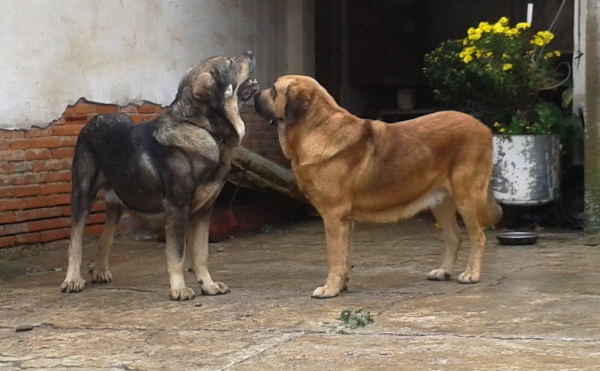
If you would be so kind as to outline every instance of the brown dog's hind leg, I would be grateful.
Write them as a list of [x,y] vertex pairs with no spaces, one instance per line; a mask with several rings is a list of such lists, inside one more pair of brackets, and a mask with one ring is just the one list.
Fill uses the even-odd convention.
[[108,261],[111,245],[112,247],[114,234],[122,214],[122,204],[117,200],[110,200],[110,196],[108,196],[108,192],[104,194],[107,202],[106,207],[106,219],[103,231],[98,241],[97,256],[95,262],[89,265],[89,271],[92,277],[92,282],[97,283],[108,282],[112,281],[112,275],[108,268]]
[[436,220],[442,229],[444,239],[445,249],[442,263],[440,268],[431,271],[428,275],[427,279],[440,281],[450,279],[452,275],[454,267],[462,241],[461,234],[457,221],[457,211],[454,201],[449,194],[442,202],[432,207],[431,210]]
[[342,221],[339,217],[323,216],[325,227],[327,246],[327,252],[328,274],[325,285],[317,288],[312,294],[312,297],[321,299],[334,297],[338,295],[343,288],[349,273],[350,268],[348,260],[348,253],[350,241],[350,235],[352,230],[350,221]]
[[194,272],[197,280],[201,286],[202,293],[208,295],[213,295],[226,294],[230,290],[223,282],[213,282],[207,266],[208,255],[209,253],[208,244],[211,210],[198,213],[201,215],[194,215],[190,220],[187,233],[187,237],[188,247],[191,248],[193,260]]
[[186,286],[183,274],[184,261],[185,257],[186,237],[185,233],[187,228],[189,211],[189,207],[176,207],[172,205],[167,201],[164,201],[165,217],[166,253],[167,261],[167,268],[169,276],[170,286],[170,298],[173,300],[189,300],[195,297],[194,291]]
[[[485,247],[486,239],[478,211],[478,207],[481,199],[485,200],[485,197],[479,198],[476,191],[471,196],[460,205],[457,205],[458,210],[462,217],[469,235],[471,245],[469,258],[466,270],[459,275],[458,279],[460,283],[478,283],[481,278],[481,268]],[[483,208],[485,205],[481,205]]]

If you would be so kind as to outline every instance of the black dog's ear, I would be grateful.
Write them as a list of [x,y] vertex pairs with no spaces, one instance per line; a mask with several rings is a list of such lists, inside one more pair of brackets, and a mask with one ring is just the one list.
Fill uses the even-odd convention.
[[285,119],[286,124],[292,124],[296,122],[308,109],[310,104],[310,100],[309,96],[299,91],[293,87],[288,87],[286,94]]
[[215,88],[215,81],[211,73],[205,72],[195,78],[192,86],[192,90],[194,98],[201,102],[208,103],[212,106],[211,101],[214,100],[213,96],[214,94],[212,93]]

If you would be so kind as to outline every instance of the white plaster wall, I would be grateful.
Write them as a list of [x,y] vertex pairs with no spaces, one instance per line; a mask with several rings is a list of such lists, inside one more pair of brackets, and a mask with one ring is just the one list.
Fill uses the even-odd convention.
[[584,54],[586,49],[586,36],[587,2],[584,0],[574,0],[574,22],[573,39],[574,43],[573,60],[573,112],[577,114],[580,109],[585,111],[585,73],[586,69],[585,62],[585,58]]
[[255,52],[257,59],[256,76],[263,85],[269,85],[274,77],[287,72],[288,66],[294,66],[294,72],[312,74],[314,56],[311,23],[312,9],[310,0],[37,0],[0,0],[0,43],[2,50],[0,61],[0,129],[27,129],[34,125],[43,127],[62,115],[67,106],[82,97],[95,102],[124,105],[145,100],[164,105],[169,104],[174,97],[179,80],[186,70],[213,55],[235,55],[249,49]]

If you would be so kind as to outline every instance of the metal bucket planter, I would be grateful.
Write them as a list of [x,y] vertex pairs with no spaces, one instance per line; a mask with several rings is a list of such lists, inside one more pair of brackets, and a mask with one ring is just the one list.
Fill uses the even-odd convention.
[[500,203],[511,205],[539,205],[551,202],[559,196],[560,168],[560,137],[556,135],[514,135],[509,137],[493,136],[493,143],[494,149],[493,156],[494,168],[492,180],[493,194]]

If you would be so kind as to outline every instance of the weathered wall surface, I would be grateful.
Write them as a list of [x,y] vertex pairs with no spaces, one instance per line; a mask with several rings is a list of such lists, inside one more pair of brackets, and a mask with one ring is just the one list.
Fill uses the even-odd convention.
[[126,1],[68,0],[51,1],[29,0],[14,1],[0,0],[0,43],[4,49],[0,61],[0,90],[3,96],[0,102],[0,129],[27,129],[34,125],[44,127],[61,116],[67,106],[73,104],[81,97],[91,101],[122,106],[144,100],[163,105],[169,104],[173,99],[179,79],[187,69],[197,64],[204,58],[219,54],[234,55],[249,49],[254,51],[257,57],[257,76],[260,82],[272,81],[276,76],[292,70],[296,73],[313,74],[312,1],[274,0],[130,0]]
[[[263,87],[269,85],[279,75],[287,73],[314,74],[314,33],[312,0],[129,0],[125,1],[91,0],[24,0],[19,2],[0,0],[0,41],[4,49],[0,61],[0,212],[0,247],[51,241],[68,237],[70,224],[71,163],[77,136],[84,124],[94,115],[100,113],[125,112],[137,123],[155,118],[174,97],[179,80],[188,68],[213,55],[235,55],[249,49],[254,51],[257,58],[256,76]],[[240,111],[248,129],[243,145],[274,161],[285,163],[278,141],[277,131],[256,115],[251,107],[246,106]],[[100,201],[93,208],[85,233],[100,233],[105,218],[104,203]],[[127,229],[138,226],[133,218],[124,218],[119,227]]]

